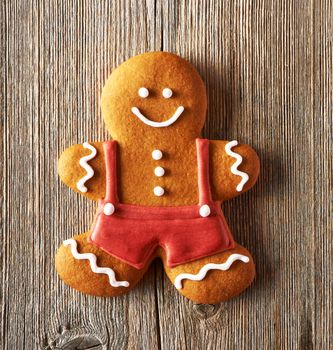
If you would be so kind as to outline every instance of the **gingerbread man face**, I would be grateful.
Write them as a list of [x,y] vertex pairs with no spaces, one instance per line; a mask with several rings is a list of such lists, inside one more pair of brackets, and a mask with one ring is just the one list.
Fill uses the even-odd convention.
[[131,58],[113,71],[103,90],[101,104],[103,116],[107,127],[113,137],[120,142],[125,142],[135,138],[145,138],[158,140],[162,137],[167,139],[180,137],[184,139],[193,139],[199,135],[204,123],[207,104],[205,86],[199,75],[191,64],[175,55],[163,52],[151,52]]

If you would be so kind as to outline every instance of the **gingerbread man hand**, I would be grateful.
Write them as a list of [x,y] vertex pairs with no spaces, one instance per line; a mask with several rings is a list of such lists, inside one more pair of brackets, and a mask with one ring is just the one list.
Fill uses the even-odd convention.
[[199,75],[191,64],[175,55],[163,52],[151,52],[131,58],[113,71],[103,90],[101,107],[105,123],[112,136],[112,141],[88,143],[74,146],[65,151],[60,159],[58,168],[61,179],[70,187],[91,199],[100,201],[95,221],[90,231],[65,241],[57,253],[56,264],[59,274],[66,283],[88,294],[114,296],[125,293],[135,286],[142,277],[153,259],[161,258],[168,276],[177,289],[186,297],[199,303],[217,303],[237,295],[251,283],[255,274],[254,264],[250,253],[235,242],[221,210],[221,202],[248,190],[256,181],[259,171],[259,160],[254,151],[247,145],[238,145],[237,141],[210,141],[199,137],[204,124],[207,105],[205,86]]
[[259,159],[256,153],[249,145],[240,144],[235,140],[229,141],[210,141],[210,163],[213,165],[210,167],[212,184],[211,184],[213,196],[218,200],[223,201],[230,199],[250,189],[256,182],[259,174],[260,164]]
[[103,142],[86,142],[81,145],[74,145],[64,151],[61,156],[58,163],[58,172],[61,179],[67,186],[80,193],[90,199],[97,200],[105,197],[105,163],[103,147]]

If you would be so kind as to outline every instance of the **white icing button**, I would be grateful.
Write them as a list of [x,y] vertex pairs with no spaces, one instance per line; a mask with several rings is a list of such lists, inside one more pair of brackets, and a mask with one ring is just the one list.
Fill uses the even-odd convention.
[[159,197],[164,195],[164,189],[162,187],[158,186],[156,186],[153,191],[154,191],[155,196],[158,196]]
[[148,89],[144,87],[141,87],[138,91],[138,95],[143,98],[144,98],[148,97],[149,93]]
[[207,217],[209,216],[211,212],[210,208],[206,203],[204,206],[203,204],[200,208],[199,212],[201,217]]
[[152,158],[155,160],[160,160],[163,156],[162,152],[159,150],[154,150],[152,153]]
[[113,214],[115,210],[115,208],[113,204],[111,203],[106,203],[104,206],[103,210],[104,214],[109,216]]
[[171,97],[173,95],[173,91],[169,88],[164,88],[162,92],[163,97],[167,99]]
[[164,168],[163,168],[159,166],[155,168],[154,172],[156,176],[160,177],[164,176],[165,172]]

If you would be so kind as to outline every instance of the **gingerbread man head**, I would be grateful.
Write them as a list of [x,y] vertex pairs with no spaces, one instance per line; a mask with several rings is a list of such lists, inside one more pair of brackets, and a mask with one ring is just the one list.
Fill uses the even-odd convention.
[[172,138],[177,140],[177,135],[183,140],[189,140],[198,137],[204,124],[207,102],[205,87],[201,78],[193,66],[188,62],[176,55],[165,52],[149,52],[131,58],[115,69],[107,81],[103,90],[101,104],[103,116],[107,127],[113,137],[123,144],[134,139],[147,139],[152,141]]

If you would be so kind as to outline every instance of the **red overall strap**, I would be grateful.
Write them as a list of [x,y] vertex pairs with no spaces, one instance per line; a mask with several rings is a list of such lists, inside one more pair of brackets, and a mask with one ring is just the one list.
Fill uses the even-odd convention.
[[197,152],[198,172],[198,180],[199,200],[199,204],[202,205],[212,202],[210,187],[209,176],[209,140],[205,139],[201,139],[197,138],[196,141]]
[[118,202],[117,189],[117,161],[116,157],[117,153],[117,142],[113,140],[107,141],[103,143],[105,157],[106,175],[106,191],[105,200],[114,204]]

